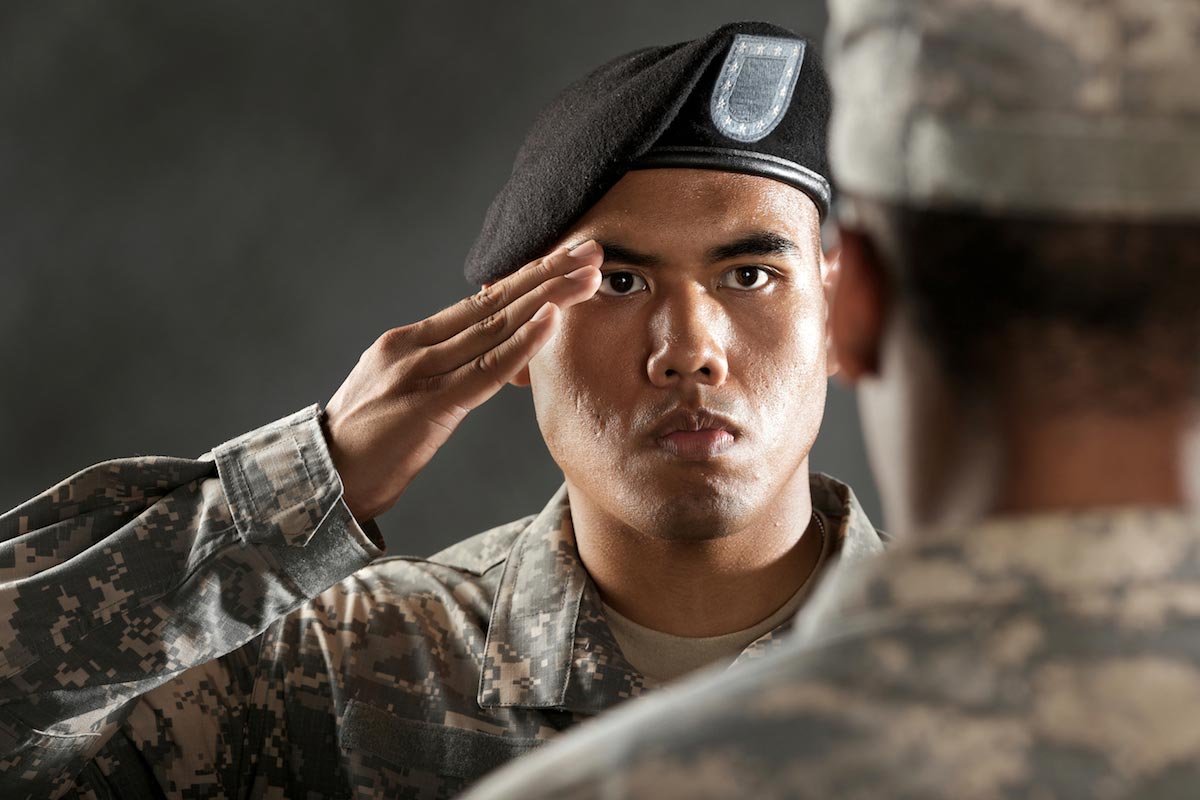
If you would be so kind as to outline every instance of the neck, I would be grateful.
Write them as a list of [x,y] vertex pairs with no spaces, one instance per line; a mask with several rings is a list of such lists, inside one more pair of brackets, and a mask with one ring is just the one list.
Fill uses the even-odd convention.
[[1078,413],[1009,427],[1005,434],[1007,457],[993,509],[999,513],[1035,513],[1049,511],[1070,511],[1123,506],[1181,507],[1185,506],[1183,444],[1185,427],[1184,416],[1175,411],[1163,411],[1150,415],[1126,416],[1091,413]]
[[[1025,409],[996,415],[988,433],[978,427],[943,436],[930,449],[943,448],[936,456],[926,452],[921,458],[928,467],[932,463],[941,479],[925,482],[927,497],[911,497],[910,513],[900,515],[918,535],[921,529],[951,525],[962,526],[987,516],[1071,512],[1135,506],[1184,509],[1188,504],[1185,447],[1189,415],[1173,409],[1135,416],[1091,411],[1039,416],[1035,410]],[[957,441],[960,446],[945,447],[945,443]]]
[[1195,442],[1194,455],[1200,456],[1200,440],[1194,401],[1183,396],[1173,401],[1161,394],[1158,407],[1116,410],[1067,404],[1081,398],[1065,380],[1049,386],[1043,372],[1016,359],[1002,375],[993,376],[993,391],[969,398],[944,372],[909,312],[898,305],[889,324],[878,376],[860,384],[860,408],[870,443],[890,528],[899,536],[916,536],[934,527],[968,528],[985,516],[1071,512],[1138,506],[1184,509],[1200,481],[1189,487],[1188,443]]
[[572,520],[580,556],[605,602],[620,614],[650,629],[679,636],[696,637],[716,636],[753,627],[783,605],[804,584],[820,557],[822,542],[818,526],[811,525],[812,511],[806,459],[772,504],[736,532],[717,538],[665,538],[660,532],[636,530],[595,504],[568,480]]

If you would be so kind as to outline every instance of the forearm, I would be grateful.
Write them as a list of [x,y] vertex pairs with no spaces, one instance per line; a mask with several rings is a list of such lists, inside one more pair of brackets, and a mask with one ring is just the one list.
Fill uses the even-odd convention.
[[112,716],[132,700],[191,667],[219,657],[245,644],[276,619],[381,554],[381,543],[373,542],[348,512],[312,408],[217,448],[210,459],[131,459],[94,466],[0,518],[0,730],[0,769],[11,776],[49,734],[80,738],[79,747],[90,746],[89,736],[112,727]]

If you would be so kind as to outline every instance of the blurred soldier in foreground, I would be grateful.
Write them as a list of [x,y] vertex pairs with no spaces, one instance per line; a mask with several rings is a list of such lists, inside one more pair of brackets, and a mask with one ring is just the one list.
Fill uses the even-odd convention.
[[[130,459],[94,466],[0,518],[0,794],[4,797],[449,797],[484,773],[582,720],[701,666],[751,660],[774,648],[817,579],[837,558],[848,562],[879,549],[881,541],[845,485],[808,471],[808,454],[822,418],[827,374],[826,294],[834,275],[818,235],[831,198],[825,152],[828,91],[819,61],[802,39],[772,25],[744,22],[691,42],[639,51],[603,66],[564,92],[536,123],[468,261],[468,277],[485,290],[421,322],[389,331],[368,351],[321,416],[314,408],[234,440],[201,459]],[[482,534],[430,558],[379,560],[381,541],[369,521],[392,504],[465,416],[508,382],[531,386],[542,434],[567,483],[540,513]]]
[[1200,9],[1195,0],[928,0],[834,0],[829,45],[835,100],[831,157],[844,197],[842,275],[832,310],[834,344],[843,372],[857,382],[872,455],[900,544],[881,559],[835,575],[800,617],[797,636],[784,650],[725,680],[710,674],[603,720],[478,787],[476,798],[752,797],[895,798],[1143,798],[1195,796],[1200,779],[1200,541],[1194,477],[1200,338]]

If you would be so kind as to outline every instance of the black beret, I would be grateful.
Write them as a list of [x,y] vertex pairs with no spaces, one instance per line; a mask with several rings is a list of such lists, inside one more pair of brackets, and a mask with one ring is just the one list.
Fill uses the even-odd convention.
[[689,42],[635,51],[607,63],[566,89],[537,118],[515,159],[512,174],[489,208],[482,230],[467,258],[465,277],[475,285],[497,280],[547,252],[563,233],[631,169],[668,167],[705,168],[766,176],[796,187],[813,199],[823,219],[832,201],[825,140],[831,97],[819,57],[808,42],[785,29],[768,23],[742,22],[723,26],[705,37]]

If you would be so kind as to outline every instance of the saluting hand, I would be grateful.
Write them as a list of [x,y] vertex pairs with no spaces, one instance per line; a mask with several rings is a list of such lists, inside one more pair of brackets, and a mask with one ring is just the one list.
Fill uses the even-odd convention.
[[427,319],[387,331],[370,347],[326,406],[326,431],[333,460],[344,484],[344,499],[357,520],[366,521],[389,509],[471,410],[486,402],[522,370],[555,332],[560,322],[560,308],[588,300],[600,286],[602,249],[591,240],[570,251],[563,247]]

